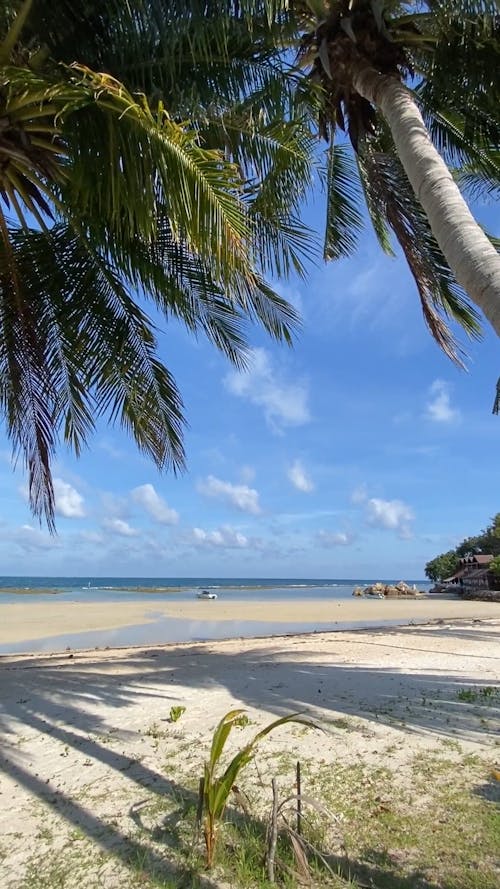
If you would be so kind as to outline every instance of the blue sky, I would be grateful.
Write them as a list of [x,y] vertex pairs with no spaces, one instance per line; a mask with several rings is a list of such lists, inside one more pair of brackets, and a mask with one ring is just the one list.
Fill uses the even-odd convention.
[[[13,469],[9,443],[0,435],[0,573],[19,575],[238,576],[257,577],[422,578],[426,561],[484,527],[498,508],[498,450],[500,418],[490,415],[496,380],[500,373],[497,338],[486,327],[483,342],[469,344],[468,373],[456,369],[439,350],[425,327],[415,287],[403,259],[383,257],[367,224],[357,255],[350,261],[310,267],[306,281],[275,282],[278,290],[300,310],[304,324],[293,349],[275,344],[256,329],[249,331],[253,351],[250,371],[239,375],[207,342],[193,340],[180,326],[170,323],[160,336],[161,354],[180,385],[189,423],[186,439],[188,471],[180,477],[159,474],[119,429],[100,424],[88,452],[76,461],[62,444],[54,471],[58,535],[53,537],[31,517],[26,500],[26,480],[19,468]],[[490,208],[476,208],[476,215],[498,233],[498,215]],[[310,225],[322,218],[320,199],[305,215]]]

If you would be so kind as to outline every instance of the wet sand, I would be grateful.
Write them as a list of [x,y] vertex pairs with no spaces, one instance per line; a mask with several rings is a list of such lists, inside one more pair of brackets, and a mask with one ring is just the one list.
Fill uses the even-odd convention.
[[463,619],[488,619],[500,617],[499,603],[432,598],[423,597],[419,599],[401,600],[341,600],[267,601],[263,599],[252,601],[218,601],[165,602],[138,600],[123,602],[86,603],[82,602],[20,602],[0,607],[0,646],[65,635],[140,626],[171,618],[179,620],[203,622],[251,622],[297,624],[297,633],[306,624],[350,624],[372,622],[375,627],[387,621],[416,622]]

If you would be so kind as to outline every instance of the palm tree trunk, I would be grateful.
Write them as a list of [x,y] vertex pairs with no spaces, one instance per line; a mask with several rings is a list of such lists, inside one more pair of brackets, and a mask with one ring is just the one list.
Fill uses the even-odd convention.
[[413,189],[425,212],[434,235],[457,281],[489,320],[500,337],[500,256],[470,212],[448,168],[432,143],[419,110],[410,93],[395,77],[382,74],[360,61],[354,72],[353,83],[356,90],[381,111],[390,128],[397,152]]

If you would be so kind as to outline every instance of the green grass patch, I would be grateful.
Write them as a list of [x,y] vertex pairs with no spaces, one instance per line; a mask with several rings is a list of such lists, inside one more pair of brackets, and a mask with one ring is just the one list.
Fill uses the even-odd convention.
[[[500,813],[494,799],[500,799],[500,783],[494,779],[492,769],[477,755],[463,755],[455,745],[442,745],[434,750],[416,755],[401,774],[384,765],[373,769],[362,762],[352,765],[329,764],[312,761],[302,762],[303,793],[325,807],[322,811],[304,805],[303,835],[309,843],[309,886],[342,889],[499,889],[498,852],[500,845]],[[103,851],[79,830],[71,829],[62,848],[50,843],[50,830],[60,838],[60,832],[40,824],[40,838],[44,840],[45,850],[30,862],[20,889],[101,889],[117,885],[122,889],[217,889],[270,889],[265,863],[266,834],[271,802],[270,781],[266,775],[263,788],[250,768],[239,785],[250,807],[245,813],[232,797],[221,825],[213,871],[206,871],[202,832],[195,836],[197,775],[176,776],[176,786],[183,785],[185,789],[168,795],[152,795],[131,808],[126,805],[119,830],[123,837],[115,852]],[[299,889],[302,883],[288,835],[280,828],[277,847],[277,885],[290,889]],[[273,757],[281,799],[294,792],[294,759],[289,752]],[[295,825],[294,803],[290,804],[287,817]]]
[[469,703],[479,703],[495,705],[500,703],[500,689],[493,686],[486,686],[484,687],[472,687],[464,689],[460,689],[457,693],[457,699],[462,702]]

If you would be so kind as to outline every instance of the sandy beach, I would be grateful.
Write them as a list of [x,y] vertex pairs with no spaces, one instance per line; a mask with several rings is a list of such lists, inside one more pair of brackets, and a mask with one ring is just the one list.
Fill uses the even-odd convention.
[[[500,620],[483,619],[493,608],[483,603],[428,602],[380,603],[393,614],[416,613],[447,616],[447,623],[373,631],[343,632],[292,637],[246,640],[0,658],[2,752],[1,756],[0,885],[6,889],[32,886],[98,889],[126,889],[149,884],[147,874],[168,878],[168,846],[158,825],[175,802],[192,794],[217,720],[230,709],[244,706],[252,723],[231,740],[232,750],[272,717],[299,710],[315,718],[326,732],[287,725],[265,740],[257,772],[249,766],[248,785],[265,784],[279,761],[283,783],[296,759],[320,764],[323,776],[332,768],[355,777],[352,792],[360,792],[384,773],[397,803],[400,782],[411,779],[416,762],[449,763],[461,777],[469,771],[473,782],[485,781],[498,757],[499,715],[497,688],[500,683]],[[45,612],[39,631],[50,629],[61,619],[56,603],[31,615],[31,633]],[[139,605],[125,606],[114,619],[138,620]],[[139,853],[144,856],[142,883],[131,868]],[[172,705],[186,708],[178,723],[168,720]],[[449,621],[452,611],[469,611],[469,620]],[[100,626],[109,619],[104,608],[94,618]],[[73,621],[82,620],[84,612],[75,605]],[[347,603],[349,614],[358,613],[359,603]],[[201,613],[202,604],[193,603],[188,612]],[[21,605],[13,607],[18,621],[23,614]],[[9,619],[9,632],[15,636],[15,620]],[[488,697],[476,690],[489,688]],[[369,768],[375,777],[366,779]]]
[[[26,642],[90,631],[101,631],[147,624],[170,618],[201,622],[245,622],[313,624],[340,623],[399,621],[416,621],[495,618],[500,616],[500,607],[497,603],[479,602],[425,597],[421,599],[399,600],[333,600],[315,599],[281,602],[258,599],[251,601],[217,601],[161,602],[146,599],[107,603],[63,602],[57,601],[28,603],[22,600],[18,603],[0,606],[0,645]],[[161,635],[153,641],[163,642]]]

